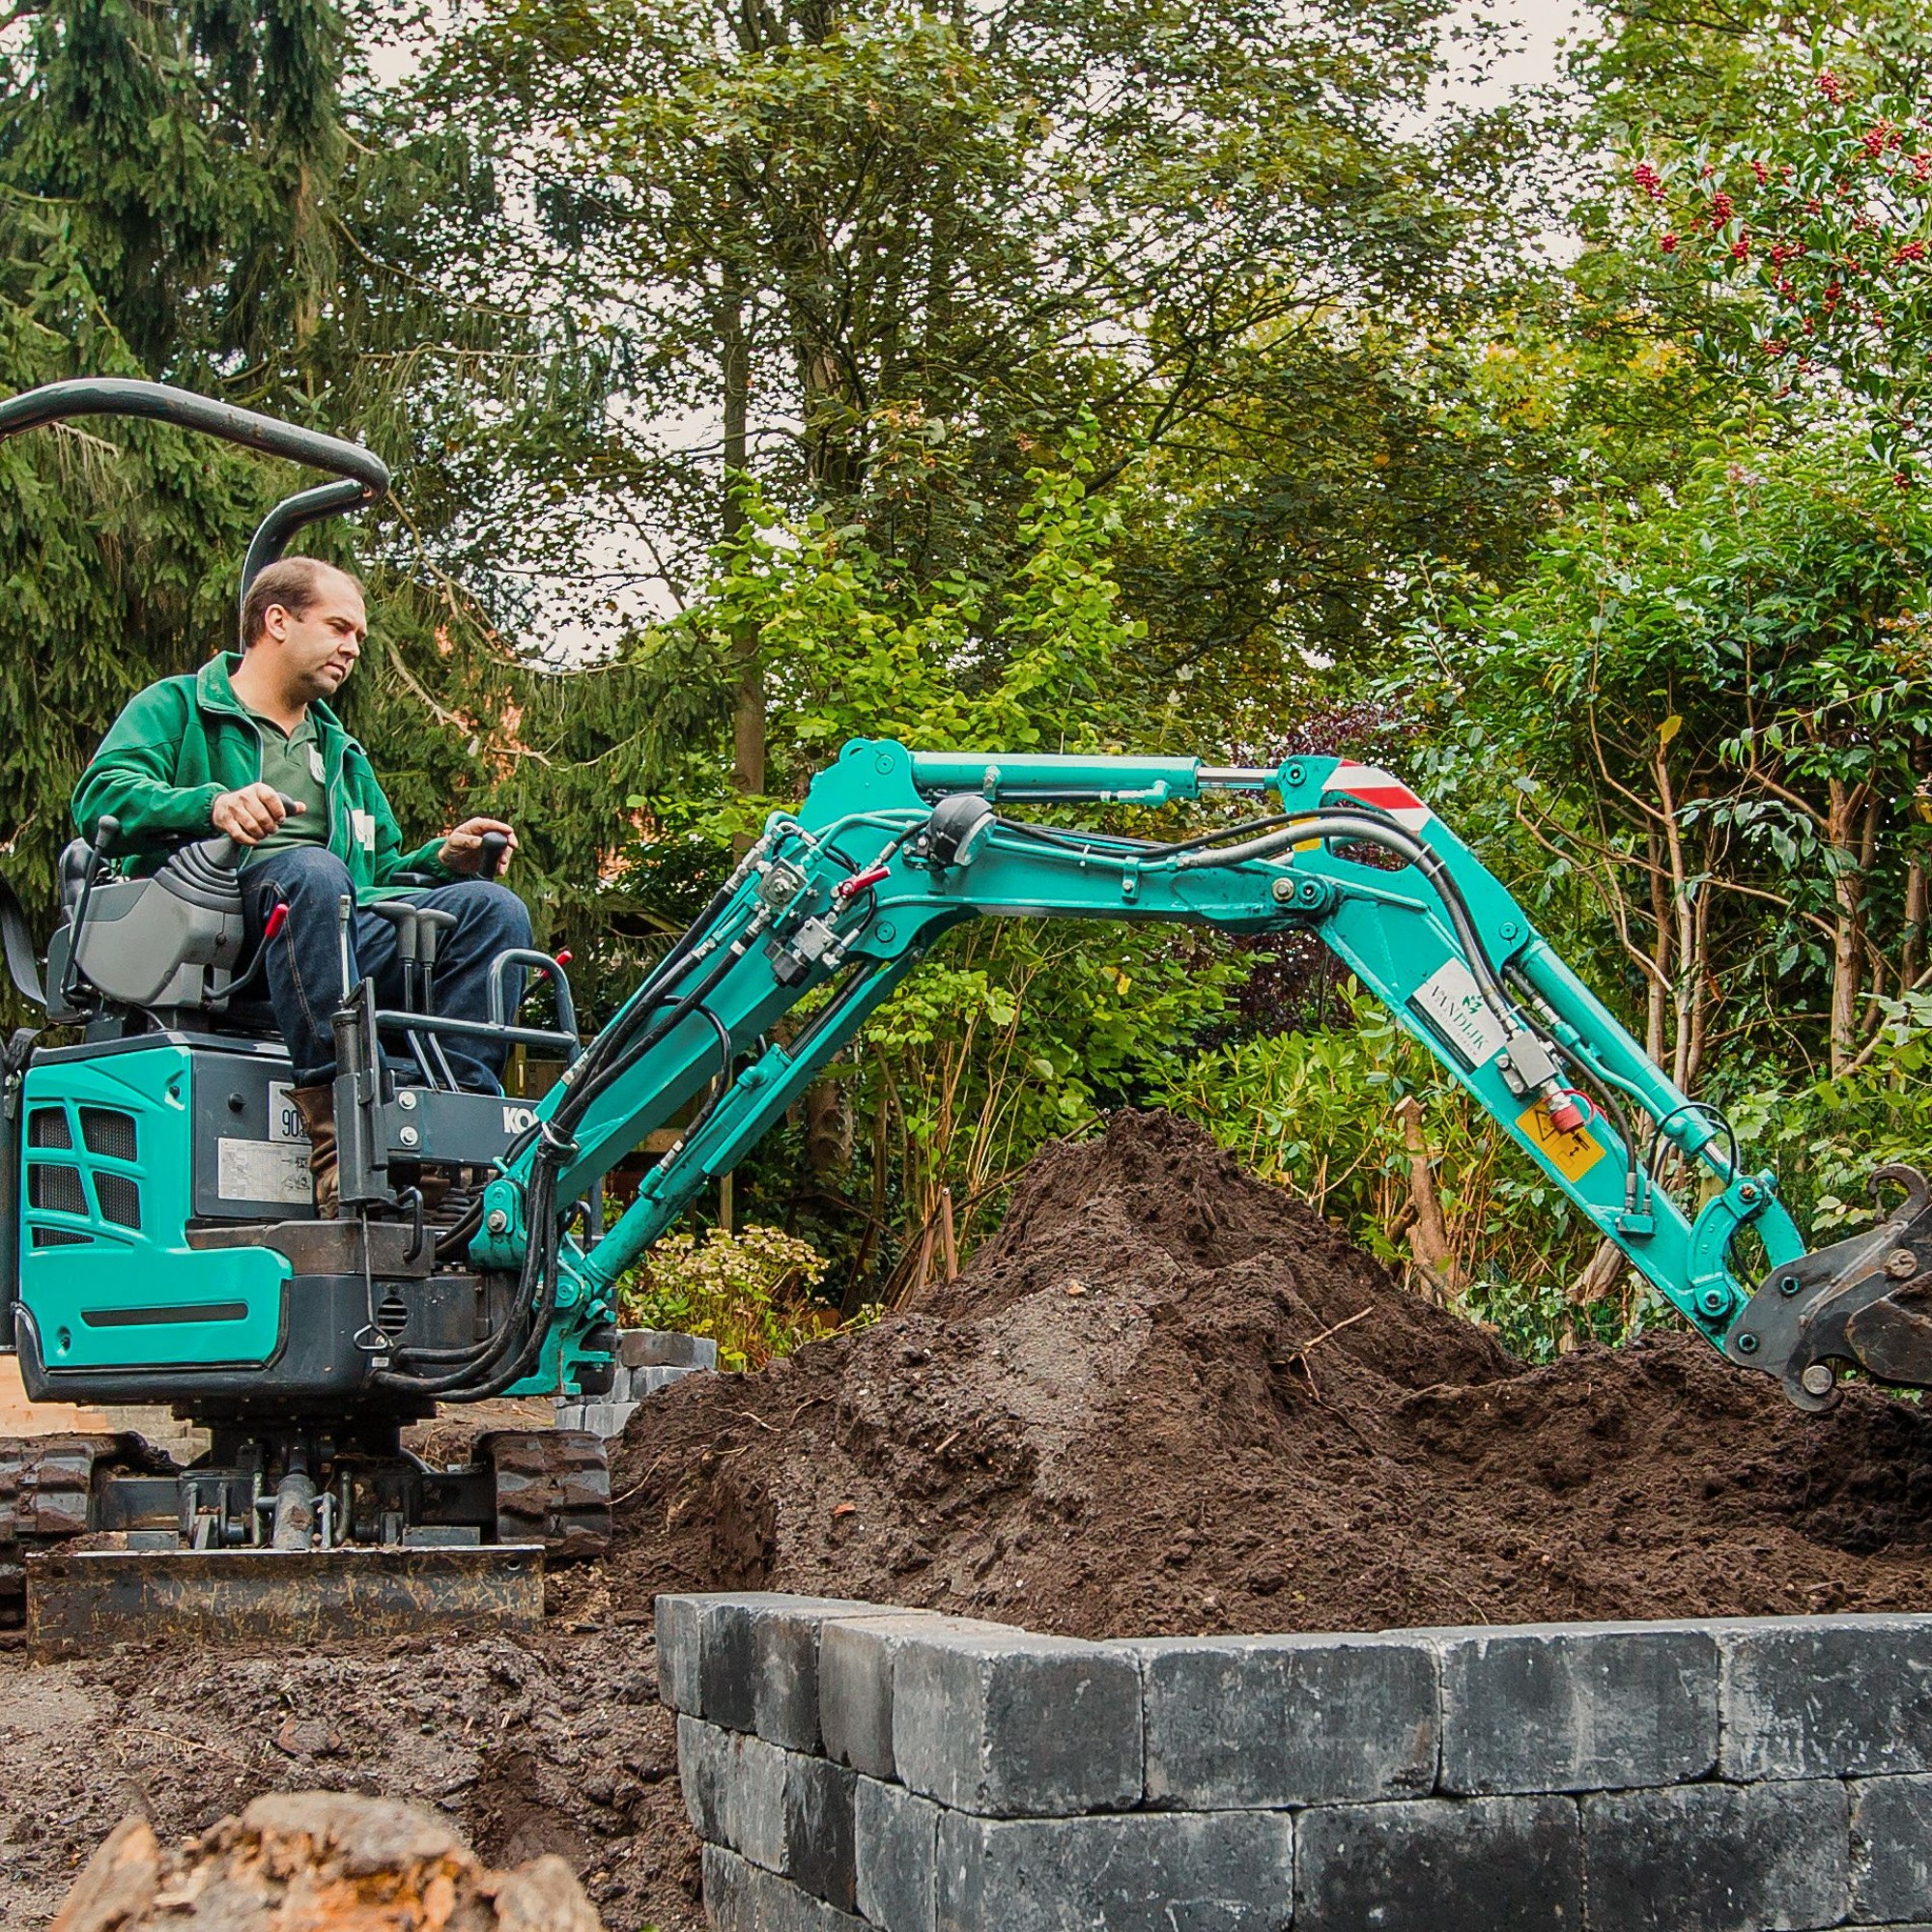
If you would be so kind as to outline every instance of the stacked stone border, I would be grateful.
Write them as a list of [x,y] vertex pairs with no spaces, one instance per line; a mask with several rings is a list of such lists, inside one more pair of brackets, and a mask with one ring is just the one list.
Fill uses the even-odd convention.
[[1419,1630],[1355,1634],[1077,1641],[1001,1625],[840,1600],[722,1592],[657,1599],[660,1691],[676,1713],[682,1789],[703,1849],[706,1911],[722,1932],[1792,1932],[1849,1925],[1932,1932],[1932,1616],[1900,1615]]
[[603,1396],[587,1401],[558,1399],[555,1407],[555,1427],[589,1431],[609,1439],[620,1435],[640,1402],[687,1376],[717,1370],[718,1351],[716,1340],[672,1331],[630,1328],[620,1330],[612,1388]]

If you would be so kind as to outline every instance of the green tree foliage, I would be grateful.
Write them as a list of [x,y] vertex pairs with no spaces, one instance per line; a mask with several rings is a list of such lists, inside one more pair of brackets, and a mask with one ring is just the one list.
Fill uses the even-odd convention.
[[1470,630],[1434,639],[1445,674],[1428,701],[1443,723],[1444,766],[1473,757],[1464,789],[1482,788],[1515,822],[1520,862],[1559,902],[1578,877],[1599,918],[1588,939],[1640,993],[1638,1029],[1653,1055],[1694,1088],[1716,1049],[1841,1069],[1875,1034],[1884,999],[1911,989],[1925,967],[1922,777],[1932,710],[1925,631],[1932,525],[1917,496],[1898,493],[1855,441],[1741,452],[1696,470],[1676,504],[1638,512],[1605,499],[1548,534],[1524,583],[1468,614]]
[[[1781,400],[1799,393],[1853,398],[1870,416],[1879,455],[1907,486],[1906,453],[1921,447],[1929,367],[1923,347],[1932,301],[1932,126],[1920,109],[1932,37],[1915,28],[1883,36],[1866,29],[1804,47],[1775,40],[1765,50],[1766,90],[1785,97],[1785,110],[1729,145],[1713,145],[1707,137],[1658,143],[1656,157],[1636,160],[1631,174],[1640,212],[1657,222],[1657,248],[1693,287],[1702,284],[1723,297],[1704,347],[1729,358],[1754,385]],[[1659,292],[1683,302],[1683,291],[1665,278]]]
[[[158,376],[370,440],[400,471],[395,504],[311,540],[370,577],[377,625],[347,707],[412,827],[493,808],[524,828],[526,889],[601,1016],[753,833],[850,736],[889,733],[938,747],[1194,751],[1215,759],[1314,747],[1378,754],[1426,788],[1681,1081],[1730,1101],[1823,1226],[1857,1211],[1860,1151],[1915,1147],[1927,1028],[1927,512],[1869,456],[1922,435],[1924,36],[1900,4],[1598,9],[1572,61],[1570,97],[1463,120],[1430,110],[1447,44],[1432,1],[931,11],[900,1],[484,1],[440,23],[388,3],[52,0],[15,21],[0,70],[0,378],[13,387],[92,369]],[[1293,947],[1230,949],[1190,933],[1009,923],[955,933],[738,1179],[745,1206],[835,1258],[827,1291],[856,1301],[939,1265],[945,1229],[969,1243],[1039,1141],[1124,1099],[1167,1098],[1528,1349],[1622,1329],[1655,1312],[1413,1047]],[[150,426],[95,426],[0,446],[0,615],[33,651],[0,668],[0,800],[16,877],[44,903],[72,773],[127,691],[225,643],[245,533],[294,474]],[[376,84],[372,53],[401,41],[421,56],[414,78]]]

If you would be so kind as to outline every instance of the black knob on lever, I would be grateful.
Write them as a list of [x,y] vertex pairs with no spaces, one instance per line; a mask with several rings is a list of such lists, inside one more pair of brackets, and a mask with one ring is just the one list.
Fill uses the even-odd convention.
[[481,835],[479,865],[475,875],[481,878],[494,880],[500,872],[510,842],[505,834],[491,832]]
[[92,842],[97,857],[103,858],[111,856],[118,841],[122,824],[116,815],[104,814],[96,821]]

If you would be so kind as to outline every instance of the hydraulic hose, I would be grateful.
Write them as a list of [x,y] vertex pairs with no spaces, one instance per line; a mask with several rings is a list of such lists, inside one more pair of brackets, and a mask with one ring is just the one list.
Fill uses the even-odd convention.
[[1233,846],[1179,851],[1174,861],[1178,870],[1228,867],[1273,857],[1296,845],[1318,839],[1346,838],[1378,845],[1400,856],[1420,870],[1439,896],[1487,1005],[1508,1033],[1525,1031],[1525,1024],[1509,1000],[1508,993],[1482,942],[1461,888],[1445,865],[1423,840],[1389,819],[1363,809],[1351,810],[1324,810],[1291,820],[1280,829]]

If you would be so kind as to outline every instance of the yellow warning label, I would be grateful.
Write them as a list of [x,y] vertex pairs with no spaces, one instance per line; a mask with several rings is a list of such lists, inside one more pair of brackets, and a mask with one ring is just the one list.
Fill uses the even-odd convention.
[[1567,1179],[1578,1181],[1608,1151],[1586,1127],[1574,1133],[1558,1130],[1546,1105],[1539,1101],[1518,1117],[1517,1126],[1545,1157]]

